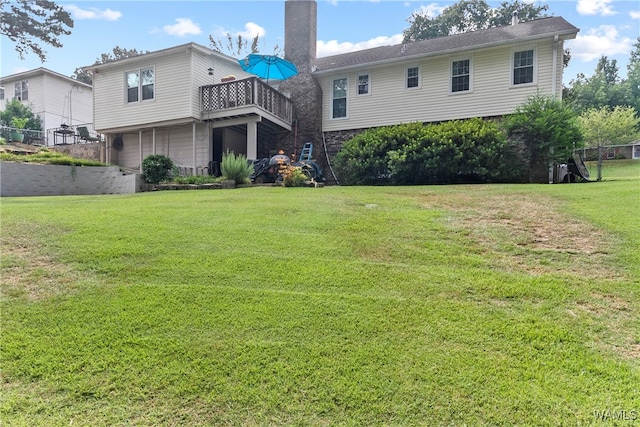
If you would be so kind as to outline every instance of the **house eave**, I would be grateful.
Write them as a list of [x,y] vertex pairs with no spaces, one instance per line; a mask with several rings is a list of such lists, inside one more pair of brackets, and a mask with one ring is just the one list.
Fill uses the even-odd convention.
[[135,124],[110,128],[104,128],[96,127],[96,132],[103,134],[117,134],[132,133],[136,132],[169,127],[188,125],[194,123],[201,123],[201,120],[193,117],[187,117],[178,119],[154,122],[153,123]]
[[197,51],[205,55],[210,55],[222,60],[235,64],[237,60],[234,58],[213,50],[194,42],[159,50],[138,55],[109,62],[84,66],[80,68],[86,72],[92,72],[96,70],[100,70],[105,71],[114,68],[120,67],[124,65],[141,61],[149,61],[169,55],[181,52],[188,52]]

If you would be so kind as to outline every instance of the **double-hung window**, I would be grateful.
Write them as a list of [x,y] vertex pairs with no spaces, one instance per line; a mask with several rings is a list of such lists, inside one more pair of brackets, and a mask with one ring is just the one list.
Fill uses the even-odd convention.
[[14,90],[14,97],[19,100],[22,101],[27,101],[28,99],[28,92],[29,84],[27,80],[15,83]]
[[419,67],[408,67],[406,73],[406,88],[415,88],[419,87],[420,83],[420,79],[419,78],[420,72]]
[[466,91],[470,91],[470,72],[471,74],[470,59],[452,61],[451,84],[451,92],[453,93]]
[[370,90],[370,78],[369,74],[360,74],[362,75],[358,75],[358,81],[357,94],[360,95],[368,95]]
[[127,98],[127,102],[131,103],[140,101],[151,100],[155,98],[155,71],[153,67],[150,67],[126,72]]
[[534,49],[529,50],[514,52],[513,61],[513,85],[533,83],[534,79]]
[[340,77],[342,78],[332,79],[332,118],[343,118],[347,117],[347,95],[348,81],[346,77]]

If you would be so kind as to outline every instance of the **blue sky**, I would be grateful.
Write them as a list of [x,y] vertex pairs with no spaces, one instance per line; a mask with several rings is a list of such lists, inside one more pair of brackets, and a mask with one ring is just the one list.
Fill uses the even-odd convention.
[[[48,61],[42,64],[36,54],[28,54],[23,61],[19,59],[12,43],[5,37],[1,36],[1,50],[0,75],[4,76],[43,66],[64,75],[71,75],[77,67],[91,65],[103,53],[111,52],[115,46],[131,49],[152,51],[190,42],[209,46],[209,34],[222,41],[227,33],[234,35],[241,34],[246,40],[260,34],[260,50],[265,53],[273,53],[275,45],[284,48],[284,1],[226,1],[212,0],[190,1],[113,1],[55,0],[72,14],[75,24],[71,35],[62,37],[63,49],[47,47]],[[629,55],[640,32],[640,3],[636,0],[550,0],[542,2],[535,0],[535,4],[548,4],[550,15],[561,16],[580,29],[577,39],[567,42],[565,46],[571,48],[572,60],[564,75],[564,81],[567,85],[579,73],[591,76],[601,55],[617,60],[621,77],[625,76]],[[356,0],[318,0],[318,57],[383,45],[401,43],[403,30],[409,26],[408,19],[413,13],[421,11],[434,16],[456,1]],[[489,1],[490,5],[497,6],[499,2]]]

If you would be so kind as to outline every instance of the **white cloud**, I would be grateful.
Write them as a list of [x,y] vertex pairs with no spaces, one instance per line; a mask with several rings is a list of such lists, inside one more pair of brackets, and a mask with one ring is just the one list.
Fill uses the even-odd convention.
[[123,16],[121,12],[112,10],[108,8],[103,10],[93,7],[87,9],[83,9],[73,4],[70,4],[63,7],[66,11],[71,12],[73,19],[82,20],[99,20],[114,21],[119,19]]
[[188,18],[176,18],[176,24],[170,25],[164,25],[163,30],[166,34],[174,36],[183,37],[189,35],[198,35],[202,33],[200,26],[192,21]]
[[566,45],[570,48],[572,58],[576,58],[584,62],[587,62],[598,59],[603,55],[609,57],[619,54],[627,54],[631,51],[634,40],[628,37],[622,37],[619,32],[617,27],[610,25],[601,25],[600,27],[587,30],[583,36],[579,33],[575,40],[568,41]]
[[238,35],[242,36],[246,40],[251,40],[257,36],[261,38],[265,36],[266,32],[264,28],[257,24],[252,22],[245,23],[245,30],[240,32],[236,33],[236,37]]
[[253,22],[247,22],[244,27],[244,30],[239,31],[226,29],[226,28],[219,26],[214,29],[213,34],[214,38],[220,39],[226,41],[227,35],[232,35],[230,36],[235,40],[239,35],[246,41],[251,42],[257,35],[261,40],[266,34],[266,30],[261,26]]
[[632,19],[640,19],[640,10],[638,11],[630,11],[629,14]]
[[617,14],[610,5],[612,2],[612,0],[578,0],[576,7],[576,9],[580,15],[592,15],[609,16]]
[[432,3],[426,6],[424,5],[420,6],[420,8],[414,11],[414,13],[426,16],[430,18],[434,18],[441,14],[447,6],[440,6],[436,3]]
[[335,40],[326,41],[318,40],[316,49],[318,58],[356,51],[387,45],[393,45],[402,43],[403,37],[402,33],[388,37],[386,36],[380,36],[366,41],[354,43],[350,42],[339,42]]

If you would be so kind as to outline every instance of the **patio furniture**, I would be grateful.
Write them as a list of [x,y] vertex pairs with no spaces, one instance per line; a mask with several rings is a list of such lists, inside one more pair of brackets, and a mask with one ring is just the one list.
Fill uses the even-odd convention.
[[77,128],[80,139],[85,141],[88,142],[96,142],[100,141],[100,138],[91,136],[87,127],[85,126],[79,126]]

